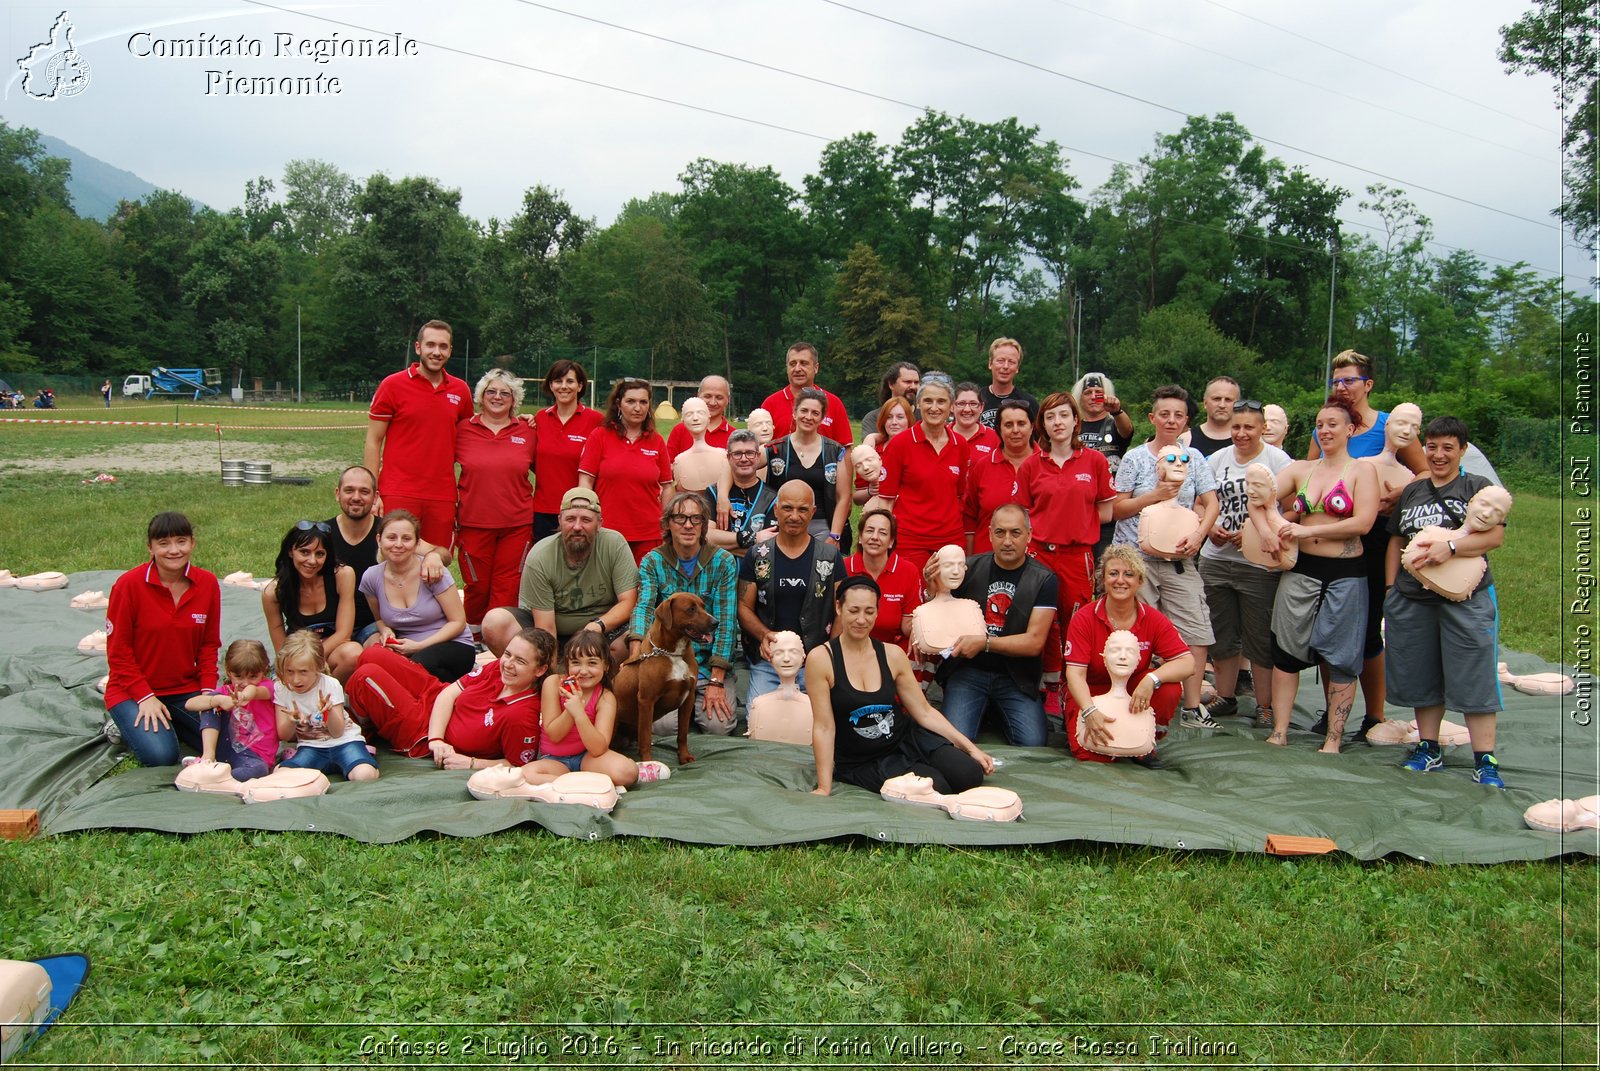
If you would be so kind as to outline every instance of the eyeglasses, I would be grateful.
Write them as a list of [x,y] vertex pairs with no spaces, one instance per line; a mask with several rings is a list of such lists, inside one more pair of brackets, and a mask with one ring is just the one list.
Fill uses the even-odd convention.
[[1344,376],[1334,378],[1330,380],[1330,386],[1336,388],[1342,387],[1347,388],[1352,387],[1361,382],[1369,380],[1371,377],[1361,376]]
[[735,451],[730,451],[728,455],[730,459],[736,460],[757,459],[760,455],[759,450],[737,450]]
[[1169,463],[1180,462],[1187,464],[1191,459],[1190,453],[1186,451],[1182,452],[1169,451],[1163,455],[1162,459]]
[[697,525],[702,523],[706,520],[703,516],[696,514],[692,514],[675,513],[668,516],[668,521],[673,524],[684,525]]
[[1232,408],[1234,413],[1243,412],[1264,412],[1264,406],[1262,402],[1252,399],[1248,399],[1234,403]]
[[299,520],[294,526],[296,531],[308,532],[313,531],[323,535],[328,535],[331,531],[329,524],[325,522],[316,522],[308,520]]

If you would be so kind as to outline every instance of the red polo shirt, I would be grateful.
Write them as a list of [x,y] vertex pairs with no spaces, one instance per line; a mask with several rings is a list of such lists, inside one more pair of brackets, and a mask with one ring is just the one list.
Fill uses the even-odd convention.
[[966,493],[963,504],[963,524],[965,532],[974,537],[974,553],[983,553],[993,550],[989,522],[995,509],[1003,505],[1017,502],[1017,470],[1006,457],[1002,449],[996,447],[985,458],[973,457],[968,471]]
[[1094,545],[1099,537],[1098,503],[1116,498],[1107,460],[1097,449],[1081,448],[1064,464],[1057,464],[1047,453],[1039,452],[1025,461],[1018,473],[1017,501],[1029,510],[1033,539],[1044,543]]
[[[1111,682],[1104,663],[1103,653],[1106,640],[1113,630],[1106,616],[1105,599],[1101,598],[1082,607],[1074,614],[1068,627],[1064,660],[1066,664],[1086,667],[1090,696],[1103,694],[1109,690]],[[1188,653],[1188,647],[1168,618],[1158,610],[1138,601],[1136,621],[1130,630],[1139,641],[1139,660],[1127,686],[1130,692],[1148,672],[1153,653],[1167,662]]]
[[472,393],[464,381],[447,373],[437,388],[420,372],[420,364],[414,362],[407,370],[391,374],[381,382],[369,409],[369,418],[388,423],[378,478],[379,496],[438,501],[455,501],[455,425],[473,414]]
[[565,492],[578,485],[578,471],[582,452],[592,432],[603,424],[605,415],[598,410],[580,405],[566,423],[560,420],[553,405],[534,415],[534,426],[539,449],[535,461],[535,481],[533,508],[536,513],[554,514],[559,512],[561,499]]
[[528,475],[534,464],[536,432],[533,426],[517,419],[497,433],[483,424],[480,416],[474,415],[456,426],[455,459],[460,466],[457,523],[464,528],[497,529],[532,525],[533,497]]
[[977,432],[970,437],[962,436],[968,440],[970,451],[970,464],[975,466],[981,461],[987,461],[991,454],[1001,451],[1002,445],[997,433],[992,429],[980,424]]
[[603,426],[591,436],[583,451],[579,471],[594,478],[596,491],[603,510],[603,525],[621,534],[630,542],[661,539],[661,485],[672,482],[671,466],[664,439],[656,432],[645,433],[632,442]]
[[[891,551],[883,573],[874,579],[881,591],[878,613],[871,637],[885,643],[908,648],[912,613],[921,604],[922,584],[920,572],[911,562]],[[848,557],[845,562],[846,575],[869,575],[862,554],[858,552]]]
[[498,662],[491,662],[477,667],[457,682],[461,689],[445,731],[445,740],[459,752],[476,758],[493,759],[505,758],[514,766],[520,766],[537,759],[540,736],[540,694],[537,687],[504,698],[499,695],[503,685]]
[[[843,402],[834,394],[824,390],[827,402],[819,430],[821,434],[843,445],[849,446],[853,440],[851,423]],[[795,401],[795,393],[791,385],[765,398],[761,407],[771,415],[775,426],[774,439],[785,437],[793,430],[793,412]]]
[[962,509],[970,450],[967,440],[947,429],[946,445],[937,452],[929,441],[921,422],[895,436],[882,451],[883,473],[878,490],[881,497],[896,499],[893,511],[897,521],[899,546],[910,549],[936,549],[946,544],[964,544]]
[[[672,428],[666,440],[670,460],[674,460],[693,445],[693,435],[680,423]],[[728,439],[734,428],[724,417],[718,426],[708,428],[705,435],[707,445],[726,451]]]
[[109,678],[105,694],[106,709],[128,700],[137,702],[152,696],[168,696],[217,688],[219,669],[221,601],[220,585],[213,573],[191,565],[185,570],[191,587],[175,602],[168,588],[162,584],[154,561],[125,572],[112,586],[105,624]]

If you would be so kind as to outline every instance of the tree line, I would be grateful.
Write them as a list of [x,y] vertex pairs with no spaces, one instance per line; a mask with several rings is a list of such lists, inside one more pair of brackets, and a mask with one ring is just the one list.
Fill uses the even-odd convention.
[[[1489,418],[1555,415],[1562,323],[1594,323],[1595,306],[1522,264],[1492,267],[1471,252],[1431,253],[1431,224],[1401,190],[1375,184],[1357,195],[1271,156],[1231,114],[1192,118],[1085,194],[1060,146],[1014,118],[990,123],[928,111],[891,143],[864,132],[830,143],[797,189],[770,167],[694,159],[673,188],[629,201],[606,228],[575,213],[559,191],[532,184],[511,219],[473,220],[460,210],[461,193],[425,176],[353,178],[328,161],[291,160],[281,176],[248,181],[241,208],[215,212],[169,190],[123,204],[105,222],[76,217],[67,194],[67,163],[43,153],[34,130],[0,126],[0,373],[117,376],[159,364],[216,366],[251,377],[293,379],[299,316],[308,380],[338,386],[373,380],[402,365],[421,321],[444,317],[474,356],[531,375],[574,347],[639,347],[656,378],[693,379],[714,370],[753,390],[778,386],[785,346],[803,337],[821,348],[826,383],[856,406],[874,401],[880,371],[898,359],[981,379],[988,340],[1006,334],[1024,342],[1023,386],[1037,390],[1065,385],[1090,368],[1110,371],[1126,398],[1173,380],[1197,389],[1215,372],[1233,374],[1252,396],[1308,405],[1322,384],[1331,316],[1333,348],[1353,347],[1376,358],[1383,395],[1427,396]],[[1337,214],[1352,195],[1383,224],[1376,236],[1348,232]]]

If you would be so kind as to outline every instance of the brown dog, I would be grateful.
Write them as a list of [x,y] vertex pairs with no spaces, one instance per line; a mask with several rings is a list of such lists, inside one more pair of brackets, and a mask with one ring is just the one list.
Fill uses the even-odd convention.
[[650,759],[653,721],[675,708],[678,713],[678,754],[680,765],[695,761],[686,744],[695,704],[698,666],[693,643],[709,643],[719,622],[707,612],[700,596],[680,592],[659,603],[639,654],[623,663],[613,682],[617,705],[616,726],[636,731],[641,762]]

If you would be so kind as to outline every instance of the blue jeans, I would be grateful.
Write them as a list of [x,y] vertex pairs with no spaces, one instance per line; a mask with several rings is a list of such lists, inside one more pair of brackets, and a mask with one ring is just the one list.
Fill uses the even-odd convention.
[[976,738],[988,702],[992,700],[1003,716],[1007,741],[1015,746],[1043,746],[1047,740],[1048,730],[1039,694],[1026,695],[1017,685],[1009,673],[987,671],[967,663],[955,666],[945,681],[943,714],[956,728],[970,739]]
[[175,766],[179,760],[179,739],[199,752],[201,747],[199,715],[185,710],[185,703],[200,692],[157,697],[167,709],[171,719],[171,726],[151,729],[138,727],[135,723],[139,704],[132,700],[125,700],[111,707],[108,712],[120,731],[124,741],[142,766]]
[[377,762],[367,750],[363,740],[352,740],[333,747],[315,747],[299,745],[292,756],[280,763],[280,767],[304,768],[316,770],[326,773],[336,766],[347,779],[351,770],[363,763],[377,767]]
[[[767,661],[759,661],[749,662],[749,686],[746,702],[747,709],[760,696],[777,690],[781,684],[781,680],[776,670]],[[797,685],[803,693],[805,689],[805,671],[802,665],[797,680]]]

